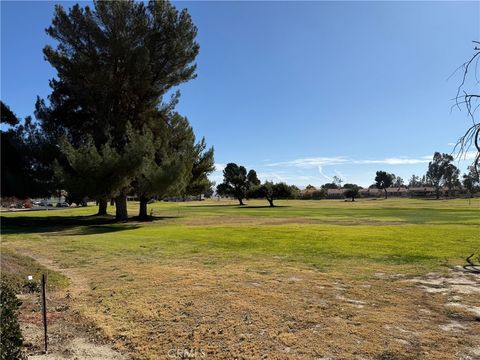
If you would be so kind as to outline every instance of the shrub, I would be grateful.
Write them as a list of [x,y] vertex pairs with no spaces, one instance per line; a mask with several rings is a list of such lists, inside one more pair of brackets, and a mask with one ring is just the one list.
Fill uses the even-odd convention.
[[0,354],[0,360],[13,359],[22,359],[22,347],[23,339],[17,317],[18,310],[21,304],[11,287],[5,282],[1,280],[0,285],[0,337],[1,341]]

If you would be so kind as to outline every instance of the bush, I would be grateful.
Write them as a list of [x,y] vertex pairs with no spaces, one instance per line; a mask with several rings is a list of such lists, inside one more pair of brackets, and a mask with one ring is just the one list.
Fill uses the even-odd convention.
[[17,299],[17,298],[11,287],[6,282],[2,281],[0,283],[0,337],[1,341],[0,354],[0,360],[15,359],[22,359],[22,347],[23,339],[17,317],[18,310],[22,302]]

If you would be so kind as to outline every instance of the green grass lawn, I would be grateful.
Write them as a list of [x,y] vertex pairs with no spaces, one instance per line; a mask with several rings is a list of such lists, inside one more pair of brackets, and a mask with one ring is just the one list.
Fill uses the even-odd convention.
[[[439,200],[391,199],[387,200],[331,201],[278,201],[275,208],[266,207],[266,201],[250,201],[242,208],[232,201],[214,201],[152,204],[154,221],[115,223],[113,216],[97,217],[95,207],[2,214],[2,273],[15,271],[20,285],[26,274],[45,272],[45,266],[53,268],[52,285],[67,286],[72,296],[72,308],[99,328],[117,347],[136,360],[166,358],[170,349],[203,349],[209,354],[208,358],[258,358],[260,354],[268,354],[275,358],[313,358],[333,352],[343,359],[357,359],[353,353],[371,359],[455,359],[454,354],[467,352],[477,341],[475,334],[477,324],[466,315],[454,313],[444,304],[449,298],[440,293],[428,293],[412,280],[417,276],[427,277],[433,272],[446,276],[450,267],[464,264],[467,255],[480,252],[480,199]],[[465,320],[465,331],[453,336],[439,327],[460,316]],[[462,301],[471,306],[476,303],[476,294],[462,295]],[[130,215],[137,215],[138,203],[129,203]],[[29,257],[35,258],[43,265],[30,261]],[[285,354],[285,346],[293,352]]]
[[[158,202],[150,206],[157,220],[145,223],[133,222],[116,224],[111,219],[90,217],[97,210],[93,207],[64,209],[66,210],[5,213],[2,217],[3,244],[14,249],[28,248],[32,251],[45,252],[56,255],[65,266],[84,265],[124,258],[140,258],[154,261],[174,257],[209,263],[229,261],[245,258],[279,257],[285,260],[311,265],[324,270],[343,261],[356,264],[380,263],[403,266],[406,270],[425,271],[451,264],[462,264],[466,256],[480,250],[480,199],[440,200],[389,199],[385,200],[361,200],[354,203],[339,201],[277,201],[278,207],[266,207],[264,201],[249,201],[246,207],[237,206],[234,202],[214,201],[179,203]],[[134,216],[139,205],[130,203],[130,213]]]

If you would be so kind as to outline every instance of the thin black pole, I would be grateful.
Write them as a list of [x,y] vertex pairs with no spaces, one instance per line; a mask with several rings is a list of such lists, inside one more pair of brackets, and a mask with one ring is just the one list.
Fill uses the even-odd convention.
[[45,274],[42,274],[42,308],[43,314],[44,334],[44,343],[45,353],[47,353],[48,342],[47,341],[47,320],[46,299],[46,278]]

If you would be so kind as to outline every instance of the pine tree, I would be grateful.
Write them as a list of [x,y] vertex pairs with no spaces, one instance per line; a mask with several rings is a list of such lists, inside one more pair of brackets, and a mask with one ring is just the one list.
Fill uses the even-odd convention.
[[145,162],[140,171],[133,184],[133,189],[139,198],[140,203],[139,218],[144,219],[148,218],[147,211],[147,205],[149,200],[153,197],[163,197],[169,195],[180,195],[187,185],[193,163],[194,143],[194,135],[187,119],[175,112],[165,114],[158,113],[157,116],[163,116],[163,122],[159,122],[163,127],[157,126],[154,134],[153,149],[153,155],[149,160]]
[[[60,145],[64,157],[60,159],[62,165],[58,160],[55,167],[57,179],[61,179],[63,188],[67,190],[70,196],[80,198],[84,196],[102,200],[106,203],[109,198],[122,196],[122,191],[128,191],[135,176],[139,174],[143,167],[153,157],[152,136],[148,130],[136,132],[128,125],[125,137],[125,146],[120,153],[110,142],[105,143],[98,150],[91,137],[87,137],[85,143],[75,148],[64,136]],[[121,212],[125,210],[117,206],[116,210]],[[122,214],[117,214],[117,219],[122,218]]]
[[188,184],[184,192],[187,195],[201,195],[208,191],[212,186],[212,182],[208,179],[208,175],[215,170],[214,159],[214,151],[213,147],[208,149],[204,137],[194,146],[193,157],[193,161]]
[[[57,78],[50,81],[52,90],[47,103],[39,98],[36,105],[36,117],[41,120],[43,130],[53,139],[63,138],[75,148],[88,144],[96,147],[96,152],[101,153],[106,146],[121,158],[128,159],[130,155],[126,153],[131,137],[126,135],[129,127],[140,134],[146,126],[154,134],[155,121],[162,121],[154,114],[162,104],[163,98],[168,91],[179,84],[194,78],[196,69],[194,61],[199,49],[195,39],[197,31],[186,9],[180,12],[168,1],[151,1],[147,4],[131,1],[95,1],[94,7],[75,5],[67,11],[60,5],[56,6],[53,21],[47,32],[59,44],[54,48],[48,45],[44,49],[44,55],[57,72]],[[107,179],[102,186],[112,185],[104,193],[115,194],[117,220],[127,219],[126,196],[130,188],[129,180],[138,176],[138,168],[149,162],[146,160],[134,165],[118,163],[119,169],[111,168],[112,180]],[[124,181],[116,181],[117,174],[124,175]],[[102,178],[103,170],[97,175],[90,173],[94,178]],[[100,169],[93,163],[91,168]]]

